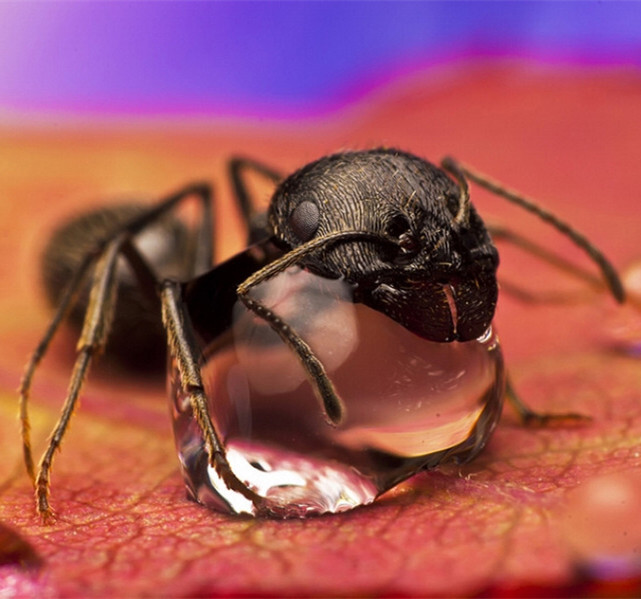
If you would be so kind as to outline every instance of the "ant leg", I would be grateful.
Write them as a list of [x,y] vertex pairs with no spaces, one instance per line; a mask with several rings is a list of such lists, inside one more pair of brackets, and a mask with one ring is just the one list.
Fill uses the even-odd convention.
[[[131,243],[126,234],[122,234],[109,243],[96,265],[90,294],[89,305],[78,346],[78,355],[72,376],[68,395],[64,403],[61,415],[39,464],[35,480],[37,507],[39,513],[45,522],[54,514],[49,504],[49,482],[54,453],[59,447],[73,413],[84,380],[94,355],[104,348],[114,310],[117,286],[116,269],[118,257],[122,255],[127,259],[143,291],[153,295],[157,304],[159,299],[153,292],[157,279],[151,268]],[[163,285],[160,300],[170,348],[178,363],[185,391],[190,398],[194,412],[204,437],[211,463],[230,489],[239,492],[259,506],[260,499],[235,477],[227,461],[223,446],[211,420],[199,371],[184,323],[186,317],[180,312],[176,301],[178,284],[168,282]]]
[[199,224],[189,237],[186,253],[185,278],[190,279],[205,273],[210,270],[215,262],[215,251],[213,237],[213,233],[216,229],[211,190],[210,186],[204,186],[199,193],[202,203],[202,213]]
[[[570,225],[533,200],[505,187],[483,174],[451,158],[445,158],[442,167],[456,175],[462,175],[494,194],[530,212],[570,239],[578,247],[582,249],[599,268],[607,286],[616,300],[621,303],[625,300],[625,292],[617,271],[601,251],[584,236]],[[543,248],[518,235],[505,230],[495,229],[493,232],[495,236],[519,245],[545,261],[560,269],[582,278],[595,286],[601,287],[592,276]],[[540,414],[532,410],[521,401],[508,377],[506,388],[506,395],[524,423],[543,425],[552,422],[568,423],[587,420],[585,416],[573,413],[561,414]],[[528,297],[527,291],[522,297]]]
[[618,302],[622,303],[625,299],[625,291],[616,270],[600,250],[582,234],[560,218],[531,199],[517,192],[507,188],[483,174],[451,158],[446,158],[443,162],[444,168],[450,170],[454,168],[472,181],[498,196],[532,213],[567,237],[587,254],[599,267],[610,291]]
[[[503,241],[511,243],[557,269],[586,283],[596,292],[604,290],[606,286],[602,280],[583,268],[573,263],[522,235],[500,225],[486,223],[486,227],[494,241]],[[501,286],[503,291],[511,294],[521,300],[532,303],[575,303],[583,299],[583,294],[579,295],[568,293],[544,293],[527,290],[518,285],[501,280]]]
[[158,283],[158,278],[142,255],[128,240],[122,247],[122,254],[128,261],[136,277],[140,287],[155,304],[159,304],[166,333],[168,347],[177,364],[180,374],[181,384],[185,395],[189,397],[192,408],[205,442],[210,464],[230,489],[240,493],[253,502],[256,507],[260,506],[262,499],[241,482],[232,471],[225,454],[224,445],[212,421],[196,355],[194,337],[189,318],[182,307],[180,284],[169,280]]
[[203,436],[210,464],[230,489],[239,493],[251,500],[258,509],[263,500],[236,477],[227,460],[224,445],[212,421],[196,355],[195,345],[189,317],[182,308],[180,284],[173,281],[167,280],[162,283],[160,293],[163,321],[167,335],[169,349],[176,362],[180,375],[182,389],[189,398],[195,417]]
[[276,184],[280,182],[283,177],[281,173],[262,163],[245,157],[232,157],[228,164],[228,169],[233,191],[248,229],[248,246],[256,243],[268,235],[266,212],[257,210],[252,200],[244,178],[247,171],[251,170],[269,179]]
[[[606,286],[602,280],[591,273],[527,238],[502,226],[489,224],[487,228],[494,240],[509,242],[556,268],[587,283],[595,290],[603,290]],[[521,399],[508,375],[506,383],[506,398],[517,413],[522,423],[528,426],[569,425],[586,422],[592,420],[589,416],[577,413],[541,413],[533,410]],[[501,284],[502,290],[512,294],[522,301],[533,302],[547,302],[566,303],[575,299],[567,294],[548,294],[534,293],[519,286],[506,283],[502,280]]]
[[72,375],[68,394],[63,406],[62,412],[40,461],[35,479],[35,492],[38,512],[45,521],[54,515],[49,503],[49,482],[54,453],[59,447],[73,413],[81,387],[94,355],[104,348],[113,315],[116,297],[117,283],[115,272],[120,249],[125,239],[124,235],[120,235],[107,244],[104,252],[97,261],[82,332],[77,347],[77,356]]
[[191,237],[192,241],[186,251],[187,259],[187,267],[186,278],[190,278],[203,273],[210,269],[214,259],[213,236],[214,224],[213,201],[212,187],[206,183],[193,183],[170,195],[151,208],[129,222],[119,232],[128,232],[132,237],[173,209],[190,196],[195,196],[202,204],[202,217],[199,226]]
[[29,360],[19,388],[19,397],[22,442],[23,446],[23,457],[27,471],[32,481],[35,482],[35,472],[30,439],[30,423],[28,413],[28,399],[34,373],[46,353],[51,342],[60,325],[66,316],[80,288],[86,277],[88,269],[97,256],[88,254],[83,261],[64,291],[55,313],[44,335]]
[[[204,184],[192,184],[167,197],[158,204],[126,223],[111,235],[101,240],[97,240],[95,249],[87,253],[74,274],[61,298],[53,319],[27,365],[20,387],[20,414],[22,431],[24,462],[35,487],[38,512],[45,520],[53,514],[49,502],[49,482],[54,453],[61,443],[76,405],[79,393],[94,355],[106,344],[113,315],[117,286],[115,271],[118,256],[124,253],[138,278],[141,288],[152,301],[152,305],[160,303],[154,291],[157,279],[150,269],[146,270],[141,266],[145,261],[130,244],[130,239],[191,195],[195,195],[202,201],[205,218],[196,234],[203,248],[192,255],[194,269],[205,270],[211,263],[212,232],[210,219],[212,198],[211,188]],[[70,308],[90,268],[95,263],[88,305],[78,346],[77,355],[68,392],[61,415],[55,427],[48,445],[40,461],[36,475],[32,456],[28,410],[28,397],[34,373],[49,347],[52,339]]]
[[547,426],[552,424],[565,425],[582,424],[593,420],[590,416],[578,413],[569,412],[567,413],[541,413],[533,410],[521,400],[513,385],[509,376],[506,378],[506,397],[524,425],[531,426]]

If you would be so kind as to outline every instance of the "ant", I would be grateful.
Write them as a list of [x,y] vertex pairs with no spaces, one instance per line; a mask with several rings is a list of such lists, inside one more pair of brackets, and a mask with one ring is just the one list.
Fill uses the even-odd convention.
[[[250,289],[295,265],[328,279],[344,279],[353,289],[355,301],[379,311],[422,338],[442,343],[473,340],[483,335],[493,320],[498,296],[497,271],[499,256],[492,238],[518,244],[558,267],[569,268],[563,259],[505,229],[485,225],[470,200],[468,180],[530,212],[569,238],[597,264],[615,300],[624,302],[624,291],[616,271],[602,253],[578,231],[533,201],[449,157],[437,166],[402,150],[378,149],[333,154],[310,163],[286,178],[261,163],[241,157],[229,161],[229,175],[236,200],[248,228],[248,245],[269,241],[269,248],[251,274],[239,273],[230,288],[220,291],[237,299],[259,319],[267,323],[300,360],[329,423],[336,426],[344,417],[344,405],[321,361],[296,331],[259,300],[249,297]],[[52,460],[64,436],[92,360],[109,342],[129,355],[148,356],[162,334],[180,374],[182,391],[189,401],[204,440],[209,462],[227,486],[259,506],[262,499],[237,478],[227,462],[225,444],[212,421],[183,297],[190,280],[209,271],[213,264],[213,194],[210,185],[194,182],[150,207],[135,205],[99,209],[67,224],[55,234],[44,255],[43,274],[49,297],[57,310],[28,364],[19,390],[24,461],[35,488],[37,511],[44,520],[53,515],[49,500]],[[68,316],[81,327],[76,360],[63,410],[36,470],[32,456],[27,405],[32,378],[61,322]],[[278,184],[266,214],[255,209],[245,180],[250,170]],[[553,418],[581,418],[576,414],[537,414],[520,401],[508,379],[506,394],[524,421],[544,423]],[[202,207],[201,222],[189,226],[172,213],[191,196],[198,199]],[[597,278],[574,267],[581,276],[599,284]],[[141,345],[131,337],[135,330],[141,331]],[[119,267],[121,257],[130,269]]]

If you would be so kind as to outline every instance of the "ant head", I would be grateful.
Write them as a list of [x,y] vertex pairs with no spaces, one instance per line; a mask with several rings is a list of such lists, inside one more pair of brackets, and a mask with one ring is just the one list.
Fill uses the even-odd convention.
[[[470,340],[482,335],[491,323],[497,299],[496,269],[498,265],[498,255],[480,218],[470,204],[464,179],[452,180],[445,171],[415,156],[395,150],[380,149],[371,151],[342,153],[323,158],[303,168],[285,180],[276,191],[270,206],[269,219],[277,243],[286,249],[294,249],[314,240],[327,239],[327,244],[301,258],[300,265],[318,274],[334,278],[341,277],[353,285],[356,299],[386,314],[421,336],[435,341]],[[339,240],[340,233],[367,232],[368,238]]]

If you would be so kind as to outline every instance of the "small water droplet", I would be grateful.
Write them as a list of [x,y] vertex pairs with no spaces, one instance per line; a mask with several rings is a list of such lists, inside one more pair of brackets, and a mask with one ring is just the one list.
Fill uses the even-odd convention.
[[616,305],[610,309],[606,323],[607,342],[617,350],[641,358],[641,260],[632,264],[621,273],[621,278],[626,291],[626,303],[622,306]]
[[560,522],[561,532],[574,553],[577,570],[592,579],[606,580],[641,578],[641,521],[638,517],[638,499],[641,494],[641,473],[637,469],[594,477],[568,492],[565,509]]
[[[330,426],[305,371],[296,355],[265,322],[257,318],[230,294],[228,304],[204,296],[206,288],[220,294],[220,274],[214,273],[217,285],[201,284],[198,298],[187,298],[203,355],[201,370],[213,420],[226,445],[227,459],[237,478],[265,500],[265,511],[279,517],[299,517],[327,512],[338,512],[371,502],[381,493],[420,470],[438,466],[444,460],[466,460],[482,449],[501,412],[504,381],[501,353],[494,333],[490,329],[481,339],[464,343],[437,343],[424,340],[386,316],[352,300],[353,288],[342,280],[330,280],[293,267],[252,289],[252,295],[271,309],[309,345],[324,366],[345,406],[346,416],[340,426]],[[208,464],[201,434],[189,407],[185,407],[178,392],[179,374],[175,368],[169,373],[175,438],[190,496],[209,507],[229,512],[255,514],[255,508],[242,494],[229,490]],[[212,303],[207,314],[207,299]]]

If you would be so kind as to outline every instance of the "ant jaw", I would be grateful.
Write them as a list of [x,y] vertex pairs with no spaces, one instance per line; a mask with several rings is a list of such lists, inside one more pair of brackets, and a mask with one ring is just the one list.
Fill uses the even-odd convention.
[[383,282],[364,294],[361,289],[359,301],[385,314],[422,338],[441,343],[472,341],[484,335],[493,320],[498,293],[496,278],[492,272],[482,272],[473,278],[453,280],[449,282],[426,280],[421,281],[413,280],[402,286]]

